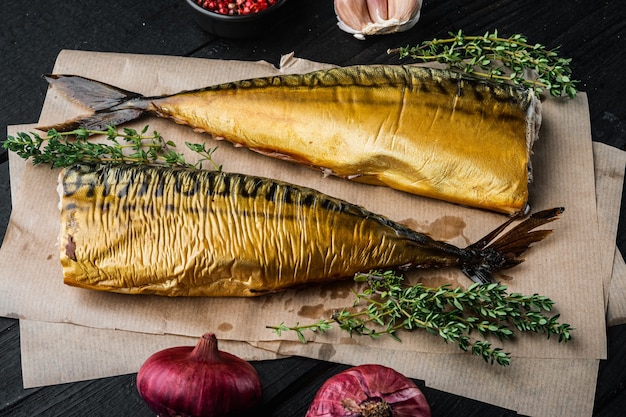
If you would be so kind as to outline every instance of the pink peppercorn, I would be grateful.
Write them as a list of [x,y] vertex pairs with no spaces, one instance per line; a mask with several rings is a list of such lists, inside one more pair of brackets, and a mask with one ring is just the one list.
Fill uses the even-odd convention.
[[206,9],[213,12],[225,15],[240,15],[256,13],[266,9],[276,3],[276,0],[197,0],[197,4]]

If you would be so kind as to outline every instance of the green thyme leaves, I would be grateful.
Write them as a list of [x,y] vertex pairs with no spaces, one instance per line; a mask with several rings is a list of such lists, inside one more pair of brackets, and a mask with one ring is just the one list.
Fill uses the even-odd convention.
[[367,274],[360,274],[355,277],[355,281],[363,281],[367,283],[366,289],[356,295],[354,307],[336,311],[331,317],[312,324],[288,326],[283,323],[277,326],[268,326],[280,336],[283,332],[294,331],[302,343],[306,342],[305,331],[324,333],[337,327],[351,335],[368,336],[374,339],[386,334],[399,341],[401,331],[423,330],[440,338],[447,343],[455,344],[462,350],[483,358],[487,362],[505,366],[510,364],[510,354],[499,347],[494,347],[487,338],[502,340],[512,339],[517,332],[529,332],[557,338],[559,342],[571,341],[571,325],[559,323],[559,315],[547,315],[552,309],[554,302],[545,296],[509,293],[506,286],[496,283],[485,285],[474,284],[467,288],[443,286],[434,289],[420,284],[407,286],[402,276],[390,271],[382,272],[373,271]]
[[[205,143],[186,143],[187,147],[199,155],[199,160],[193,164],[187,162],[183,154],[175,151],[175,144],[171,141],[167,141],[156,131],[148,132],[150,126],[146,126],[140,131],[130,128],[119,130],[113,126],[109,126],[106,131],[97,131],[81,128],[67,132],[49,131],[45,134],[19,132],[14,136],[9,136],[2,146],[25,159],[30,159],[34,165],[47,164],[54,168],[70,166],[79,163],[107,163],[114,164],[131,163],[141,165],[159,165],[183,167],[201,169],[203,162],[209,162],[214,169],[221,170],[220,166],[213,161],[212,156],[217,148],[207,148]],[[106,139],[103,143],[90,140],[93,135],[104,135]]]
[[573,80],[570,65],[571,59],[559,57],[558,49],[550,50],[540,44],[530,44],[525,36],[517,34],[507,38],[499,36],[497,31],[487,32],[481,36],[468,36],[460,30],[456,33],[450,33],[448,38],[425,41],[416,46],[408,46],[389,50],[388,53],[398,54],[400,58],[410,58],[426,62],[438,62],[476,77],[487,79],[493,82],[503,83],[507,82],[527,88],[533,88],[537,95],[546,90],[553,97],[567,96],[573,98],[577,93],[576,85],[579,81]]

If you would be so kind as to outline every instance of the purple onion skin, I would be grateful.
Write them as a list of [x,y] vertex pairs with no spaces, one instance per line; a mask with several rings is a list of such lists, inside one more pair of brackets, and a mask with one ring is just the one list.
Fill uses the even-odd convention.
[[308,410],[306,417],[366,417],[370,415],[386,415],[384,414],[370,414],[354,411],[354,405],[359,406],[371,402],[385,401],[391,407],[389,416],[398,417],[431,417],[430,407],[423,394],[413,381],[393,369],[380,365],[371,365],[367,364],[350,368],[328,379],[317,392]]
[[223,417],[237,415],[260,405],[262,400],[262,386],[256,370],[247,362],[237,356],[217,350],[217,341],[212,333],[202,336],[197,346],[175,347],[163,350],[151,355],[141,367],[137,376],[137,387],[140,394],[150,409],[162,417]]

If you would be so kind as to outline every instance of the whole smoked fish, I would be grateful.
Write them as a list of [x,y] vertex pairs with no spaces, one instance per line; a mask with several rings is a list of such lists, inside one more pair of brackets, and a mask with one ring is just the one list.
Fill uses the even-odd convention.
[[532,230],[551,221],[563,211],[559,208],[536,213],[505,232],[514,217],[476,243],[464,248],[433,239],[382,216],[311,189],[264,178],[220,172],[155,167],[78,165],[62,170],[59,180],[61,203],[60,257],[66,284],[85,288],[135,294],[144,293],[171,296],[256,296],[281,290],[292,286],[352,278],[354,273],[386,268],[458,267],[475,282],[491,282],[493,273],[521,263],[520,255],[533,243],[546,237],[550,230]]
[[81,127],[103,129],[110,125],[118,125],[146,114],[166,118],[264,154],[321,169],[324,173],[371,184],[384,185],[411,193],[512,215],[527,208],[531,150],[540,125],[540,102],[531,91],[464,78],[461,74],[444,70],[398,65],[365,65],[321,70],[302,75],[284,75],[238,81],[166,96],[148,97],[78,76],[52,75],[46,77],[49,83],[70,98],[92,109],[94,114],[40,129],[65,131]]

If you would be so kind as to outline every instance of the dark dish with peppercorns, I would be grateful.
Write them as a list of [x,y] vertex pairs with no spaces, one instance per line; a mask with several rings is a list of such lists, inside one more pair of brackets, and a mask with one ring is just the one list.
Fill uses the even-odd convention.
[[275,4],[277,0],[235,0],[237,1],[229,0],[197,0],[197,4],[206,9],[213,12],[225,15],[242,15],[260,12]]

